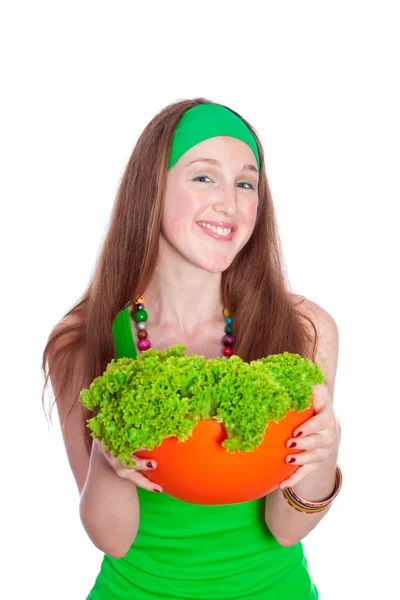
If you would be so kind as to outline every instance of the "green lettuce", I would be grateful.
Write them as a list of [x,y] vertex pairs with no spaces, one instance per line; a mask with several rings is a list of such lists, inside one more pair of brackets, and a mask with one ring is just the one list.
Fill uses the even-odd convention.
[[165,438],[175,437],[183,443],[191,435],[194,427],[199,420],[214,419],[223,424],[227,433],[227,438],[221,445],[229,452],[254,450],[261,442],[269,422],[278,422],[284,418],[288,411],[303,411],[311,406],[312,386],[324,383],[323,372],[319,366],[297,354],[285,353],[273,355],[247,363],[234,354],[228,361],[224,357],[209,359],[196,354],[184,355],[185,346],[173,345],[164,352],[152,349],[142,352],[136,359],[128,358],[112,359],[103,375],[94,379],[89,388],[81,390],[78,400],[97,415],[86,422],[92,436],[102,441],[104,446],[125,465],[132,466],[136,463],[129,457],[142,447],[150,451],[161,444]]

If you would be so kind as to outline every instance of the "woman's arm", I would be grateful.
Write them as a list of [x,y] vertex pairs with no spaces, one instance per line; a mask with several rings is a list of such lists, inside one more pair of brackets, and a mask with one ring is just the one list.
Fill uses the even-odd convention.
[[[314,515],[298,512],[287,503],[280,488],[278,488],[266,496],[265,521],[271,532],[280,544],[284,546],[294,545],[308,535],[327,514],[331,506]],[[323,371],[326,385],[333,401],[334,388],[338,358],[338,332],[336,324],[331,315],[314,303],[308,300],[301,305],[314,322],[318,332],[318,343],[315,363],[320,365]],[[340,437],[340,425],[339,427],[339,438],[335,443],[328,458],[319,463],[318,469],[307,475],[300,482],[293,486],[298,495],[310,501],[320,501],[329,497],[334,490],[335,482],[335,475]]]
[[125,555],[135,539],[139,523],[139,502],[135,483],[128,479],[121,478],[107,460],[99,442],[94,440],[91,453],[88,474],[80,499],[80,517],[86,532],[96,547],[108,555],[119,558]]
[[[136,537],[139,519],[139,506],[135,482],[121,478],[107,460],[100,445],[94,440],[90,455],[86,443],[86,431],[85,410],[82,404],[77,400],[82,389],[90,386],[90,382],[85,374],[83,352],[78,351],[73,362],[72,374],[65,389],[61,390],[60,377],[66,357],[56,355],[57,350],[66,342],[66,335],[57,340],[49,356],[50,379],[55,397],[65,447],[70,466],[76,481],[81,498],[79,507],[82,524],[95,546],[105,553],[115,557],[124,556]],[[70,315],[57,325],[57,330],[74,322],[80,317]]]

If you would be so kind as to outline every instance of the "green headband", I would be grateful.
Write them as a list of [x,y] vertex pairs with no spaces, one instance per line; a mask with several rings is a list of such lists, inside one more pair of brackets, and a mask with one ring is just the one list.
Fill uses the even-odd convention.
[[241,140],[247,144],[253,152],[257,161],[258,167],[260,170],[260,163],[258,149],[254,136],[242,120],[228,109],[220,105],[212,104],[201,104],[193,107],[184,112],[177,124],[171,142],[169,164],[168,169],[172,168],[182,155],[195,145],[207,139],[218,136],[230,136]]

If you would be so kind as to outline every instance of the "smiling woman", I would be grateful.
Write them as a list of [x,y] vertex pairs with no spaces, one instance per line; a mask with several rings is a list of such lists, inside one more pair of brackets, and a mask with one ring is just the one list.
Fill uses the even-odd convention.
[[[333,487],[337,442],[331,398],[335,368],[334,322],[327,314],[311,310],[311,303],[291,293],[286,282],[273,204],[265,171],[263,148],[253,127],[235,111],[202,98],[173,103],[159,112],[143,131],[128,161],[112,212],[110,224],[88,289],[51,332],[43,354],[43,370],[53,387],[68,457],[80,492],[80,518],[89,537],[104,553],[101,569],[88,597],[94,600],[141,600],[168,598],[213,598],[257,600],[290,598],[314,600],[319,596],[310,576],[300,539],[322,518],[301,513],[289,506],[279,489],[255,501],[221,505],[197,505],[175,499],[162,492],[162,488],[145,476],[145,472],[158,467],[154,460],[137,458],[137,467],[127,467],[91,438],[85,422],[95,415],[78,403],[79,392],[104,372],[113,357],[133,358],[146,347],[164,350],[177,343],[206,358],[236,354],[246,362],[287,351],[319,362],[329,375],[329,387],[315,395],[315,415],[302,425],[303,437],[297,443],[304,451],[304,466],[296,481],[313,471],[312,480],[302,479],[301,495],[315,501],[325,499]],[[326,366],[322,360],[326,342],[332,350]],[[301,465],[301,454],[291,453]]]
[[[250,147],[244,141],[228,136],[216,136],[200,142],[186,152],[174,165],[168,173],[162,226],[161,244],[170,261],[174,250],[192,264],[208,271],[219,272],[226,270],[240,251],[247,243],[254,229],[257,215],[258,197],[258,173],[256,159]],[[243,182],[243,166],[244,162],[253,168],[251,175],[252,182]],[[200,163],[210,165],[207,174],[198,171]],[[196,158],[199,156],[209,156],[214,158]]]

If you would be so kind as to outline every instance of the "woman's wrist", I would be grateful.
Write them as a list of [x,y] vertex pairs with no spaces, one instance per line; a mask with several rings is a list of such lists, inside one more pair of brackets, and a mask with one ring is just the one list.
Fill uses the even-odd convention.
[[287,503],[297,510],[309,514],[314,514],[323,510],[330,506],[340,491],[342,484],[342,473],[340,468],[337,464],[335,467],[335,481],[331,494],[322,500],[311,501],[302,497],[291,487],[285,488],[282,493]]
[[319,467],[299,482],[292,487],[298,495],[312,502],[320,502],[330,497],[335,486],[336,472],[336,468],[338,461],[338,448],[335,449],[326,460],[319,462]]
[[319,467],[294,486],[283,489],[282,492],[286,502],[296,509],[306,513],[315,513],[328,508],[340,491],[342,484],[342,473],[340,467],[337,465],[339,445],[337,444],[334,450],[327,459],[321,462]]

